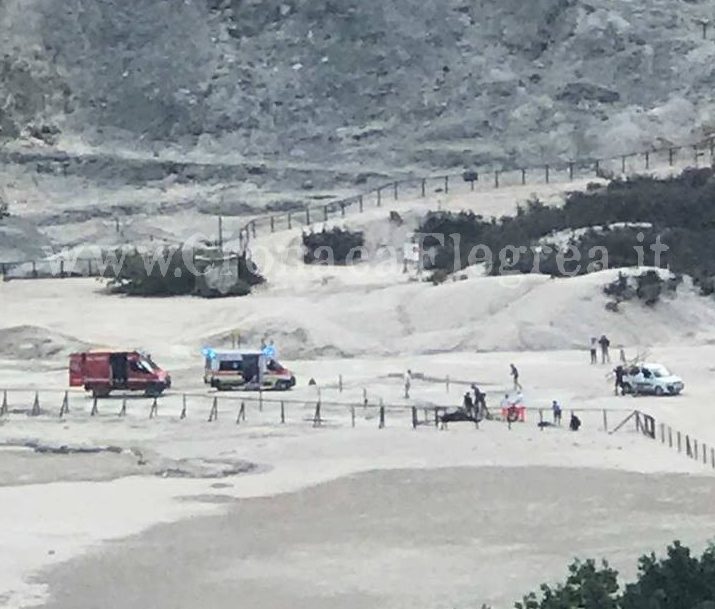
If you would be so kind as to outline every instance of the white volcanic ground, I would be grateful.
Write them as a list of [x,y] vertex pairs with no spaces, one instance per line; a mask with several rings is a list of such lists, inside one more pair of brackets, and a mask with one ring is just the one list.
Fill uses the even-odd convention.
[[[654,308],[626,304],[618,314],[607,313],[601,288],[617,270],[564,280],[538,276],[487,278],[470,269],[465,279],[439,286],[413,281],[397,265],[378,260],[353,269],[303,269],[298,254],[299,230],[283,230],[269,236],[264,233],[251,245],[257,259],[263,255],[268,284],[249,298],[209,301],[194,298],[134,299],[105,295],[99,282],[86,279],[15,281],[0,284],[0,388],[6,388],[11,414],[1,422],[0,500],[6,525],[0,531],[0,597],[10,608],[48,601],[63,606],[190,606],[190,596],[175,591],[160,603],[151,596],[167,571],[166,581],[190,580],[173,560],[165,565],[147,559],[143,582],[130,594],[115,595],[95,586],[112,568],[132,574],[125,549],[141,546],[141,556],[211,550],[225,526],[237,529],[235,548],[221,546],[211,606],[221,607],[234,596],[232,572],[252,582],[246,606],[288,606],[290,599],[304,599],[319,607],[439,607],[491,602],[500,607],[542,581],[560,577],[572,553],[614,556],[620,566],[678,536],[703,544],[708,508],[689,508],[691,495],[712,506],[711,469],[634,433],[631,422],[614,436],[602,432],[604,408],[611,430],[636,407],[711,446],[715,444],[711,402],[714,305],[685,286]],[[146,348],[174,377],[174,387],[159,403],[159,416],[149,421],[149,400],[128,399],[128,418],[117,417],[122,398],[101,401],[99,417],[88,417],[92,402],[81,393],[70,393],[71,414],[62,421],[57,415],[66,383],[66,355],[77,348],[102,345]],[[235,330],[252,345],[268,333],[300,383],[292,393],[247,402],[247,421],[235,423],[242,394],[220,395],[218,422],[206,422],[213,398],[202,383],[201,346],[227,344]],[[533,192],[558,204],[560,185],[540,189],[518,187],[428,200],[404,199],[345,219],[350,227],[364,227],[373,252],[383,245],[400,246],[407,230],[389,228],[388,211],[400,211],[408,227],[429,207],[478,209],[485,214],[508,213]],[[494,407],[509,386],[508,363],[519,365],[530,411],[526,423],[510,430],[496,421],[476,429],[462,423],[440,432],[429,424],[412,431],[408,407],[440,405],[457,405],[469,382],[479,382]],[[607,366],[588,366],[587,339],[605,332],[632,357],[648,350],[648,359],[666,364],[686,380],[685,394],[673,399],[613,397]],[[483,478],[488,492],[474,494],[481,511],[524,515],[524,543],[520,546],[504,525],[491,524],[489,541],[481,538],[478,529],[453,529],[439,544],[433,532],[417,550],[404,548],[447,513],[460,523],[474,513],[463,495]],[[576,435],[560,429],[537,430],[538,408],[547,409],[553,398],[582,411],[583,429]],[[279,542],[265,540],[274,557],[245,540],[261,529],[262,513],[285,525],[285,557]],[[378,535],[384,513],[374,507],[405,483],[412,492],[391,515],[392,534]],[[51,573],[37,571],[88,552],[107,568]],[[364,471],[474,467],[466,473],[453,471],[331,481]],[[376,534],[358,548],[351,539],[328,534],[361,519]],[[115,556],[98,543],[138,534],[156,523],[176,522],[179,529],[162,529],[119,545]],[[317,524],[315,543],[300,516],[303,505],[330,519],[327,529]],[[318,381],[326,424],[317,430],[311,424],[317,392],[306,383],[311,376]],[[402,397],[401,375],[409,367],[417,374],[410,400]],[[39,390],[43,417],[28,418],[35,390]],[[376,403],[388,404],[386,429],[378,430]],[[587,500],[577,488],[580,475],[594,477]],[[504,485],[485,466],[512,468]],[[260,574],[273,569],[286,575],[283,587]],[[364,388],[372,407],[357,407],[354,430],[349,405],[361,404]],[[539,480],[528,497],[513,491],[531,480]],[[626,499],[616,505],[612,499],[627,488],[640,488]],[[84,593],[74,587],[72,572],[89,583]],[[69,454],[38,452],[35,448],[66,447]],[[279,398],[285,399],[286,425],[279,424]],[[183,393],[187,394],[188,418],[179,421]],[[647,473],[631,486],[623,472]],[[576,542],[559,543],[565,525]],[[456,545],[459,566],[444,559]],[[543,466],[574,470],[544,475]],[[496,574],[517,573],[506,585]],[[398,565],[387,574],[375,565]],[[231,519],[217,528],[212,517]],[[96,454],[75,451],[110,448]],[[456,568],[458,585],[448,584]],[[183,534],[202,531],[186,542]],[[635,522],[655,523],[641,530]]]

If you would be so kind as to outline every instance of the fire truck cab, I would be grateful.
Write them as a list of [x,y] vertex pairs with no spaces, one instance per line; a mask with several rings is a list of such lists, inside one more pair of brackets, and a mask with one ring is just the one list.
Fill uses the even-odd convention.
[[233,389],[274,390],[287,390],[295,386],[296,380],[291,371],[285,368],[274,358],[261,351],[251,351],[219,350],[207,348],[203,350],[204,360],[204,382],[220,391]]
[[69,372],[69,383],[71,387],[83,387],[87,391],[91,391],[95,397],[106,397],[114,390],[135,391],[142,391],[148,396],[159,396],[163,391],[171,386],[171,378],[169,373],[157,366],[148,354],[137,351],[91,351],[70,355]]

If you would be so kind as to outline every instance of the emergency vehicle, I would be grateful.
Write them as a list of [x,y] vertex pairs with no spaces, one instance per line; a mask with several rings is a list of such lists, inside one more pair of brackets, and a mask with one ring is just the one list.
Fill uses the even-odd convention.
[[138,351],[110,351],[92,351],[70,355],[69,372],[69,383],[71,387],[83,387],[87,391],[91,391],[95,397],[106,397],[114,390],[135,391],[142,391],[148,396],[159,396],[163,391],[171,386],[170,374],[154,363],[149,355]]
[[288,390],[296,385],[296,379],[292,372],[281,365],[272,355],[262,351],[218,350],[206,347],[203,351],[204,359],[204,382],[220,391],[233,389],[274,390]]

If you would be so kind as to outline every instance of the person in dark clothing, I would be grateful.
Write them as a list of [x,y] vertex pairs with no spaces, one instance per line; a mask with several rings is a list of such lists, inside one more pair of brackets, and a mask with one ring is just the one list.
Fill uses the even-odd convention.
[[561,425],[562,411],[561,407],[555,399],[552,403],[553,423],[555,425]]
[[477,417],[482,416],[486,416],[488,413],[486,402],[486,394],[482,392],[476,384],[472,384],[471,387],[474,393],[474,400],[475,414]]
[[610,341],[605,334],[600,337],[599,342],[601,349],[602,364],[610,363],[610,355],[609,353]]
[[572,413],[571,416],[569,427],[571,431],[578,431],[581,425],[581,421],[580,420],[576,415]]
[[518,370],[513,363],[509,365],[511,371],[510,373],[513,379],[514,390],[521,390],[522,386],[519,381],[519,374]]
[[622,365],[618,365],[614,370],[615,378],[615,385],[614,389],[615,395],[619,394],[624,395],[623,386],[623,380],[625,371]]
[[463,407],[469,416],[473,416],[474,407],[474,403],[470,393],[465,393],[463,401]]

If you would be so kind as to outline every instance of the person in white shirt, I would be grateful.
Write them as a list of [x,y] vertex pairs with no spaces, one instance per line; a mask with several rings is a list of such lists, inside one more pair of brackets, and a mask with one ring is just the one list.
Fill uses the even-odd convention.
[[404,395],[405,399],[409,399],[410,395],[410,392],[412,376],[411,370],[408,369],[404,376]]

